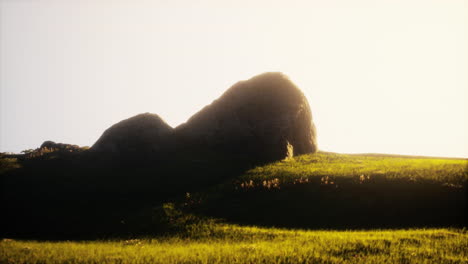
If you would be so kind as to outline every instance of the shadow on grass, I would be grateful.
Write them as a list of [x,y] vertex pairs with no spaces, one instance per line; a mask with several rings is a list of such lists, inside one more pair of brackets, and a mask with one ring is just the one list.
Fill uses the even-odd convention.
[[[319,178],[310,181],[276,186],[272,182],[269,188],[262,185],[242,186],[237,183],[227,185],[222,183],[244,173],[249,168],[258,164],[249,164],[247,160],[217,156],[210,153],[204,155],[186,154],[166,160],[113,159],[107,160],[99,156],[87,155],[49,156],[44,158],[21,161],[22,168],[2,174],[2,224],[0,230],[1,237],[41,240],[82,240],[128,238],[143,236],[160,236],[180,232],[185,224],[195,222],[201,219],[219,218],[231,223],[272,227],[311,229],[376,229],[440,227],[467,227],[467,183],[457,186],[422,180],[415,182],[408,179],[376,179],[372,181],[360,181],[344,177],[325,182]],[[174,202],[181,212],[174,214],[163,208],[166,202]]]
[[364,183],[360,183],[348,178],[336,179],[334,184],[324,184],[320,181],[266,188],[264,186],[224,189],[207,196],[203,203],[193,206],[193,210],[202,215],[225,219],[232,223],[273,227],[317,229],[359,229],[447,227],[467,227],[467,185],[452,186],[430,181],[420,181],[416,182],[400,179],[391,179]]

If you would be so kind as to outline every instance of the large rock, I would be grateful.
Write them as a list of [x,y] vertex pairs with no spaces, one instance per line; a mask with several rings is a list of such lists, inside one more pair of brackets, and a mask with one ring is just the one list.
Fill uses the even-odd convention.
[[157,156],[162,155],[168,144],[170,144],[168,140],[173,130],[167,123],[156,114],[144,113],[145,114],[140,114],[120,122],[107,129],[92,147],[91,150],[110,154],[125,155],[131,155],[144,156],[153,155]]
[[178,141],[184,145],[211,149],[223,153],[246,156],[255,161],[265,161],[278,160],[290,156],[300,154],[317,152],[316,131],[312,119],[310,107],[306,98],[299,88],[295,85],[283,73],[265,73],[244,81],[240,81],[227,90],[221,97],[194,115],[185,123],[175,129]]
[[92,150],[129,157],[158,159],[164,156],[166,162],[174,162],[170,159],[176,159],[180,162],[199,164],[205,168],[210,163],[216,163],[227,160],[253,164],[263,162],[283,159],[290,156],[315,152],[317,149],[316,134],[308,101],[299,88],[290,81],[288,77],[280,73],[265,73],[244,81],[240,81],[227,90],[221,97],[194,115],[185,123],[174,129],[168,125],[158,116],[154,114],[141,114],[118,123],[107,129],[98,141],[92,146]]
[[69,152],[80,150],[82,149],[77,145],[67,144],[61,143],[57,143],[53,141],[44,141],[41,145],[39,149],[46,149],[60,151],[71,151]]

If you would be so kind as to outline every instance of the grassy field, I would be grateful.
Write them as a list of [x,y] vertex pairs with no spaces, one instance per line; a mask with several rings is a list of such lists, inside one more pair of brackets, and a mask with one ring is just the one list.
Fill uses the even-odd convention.
[[367,229],[423,227],[466,227],[466,220],[468,169],[468,159],[448,159],[369,154],[365,155],[352,155],[320,152],[312,155],[304,155],[254,168],[245,172],[244,174],[221,185],[206,194],[201,194],[203,202],[198,206],[201,213],[227,219],[237,223],[277,227],[296,227],[314,229]]
[[454,185],[459,186],[466,182],[468,178],[468,160],[464,159],[450,159],[389,155],[368,154],[366,155],[329,153],[320,152],[313,155],[304,155],[252,169],[239,178],[240,182],[247,183],[252,181],[256,184],[263,184],[264,181],[270,181],[275,180],[282,184],[299,183],[316,180],[321,181],[336,182],[353,179],[358,183],[367,182],[371,180],[395,180],[413,182],[423,181],[424,182],[436,182],[448,185]]
[[212,228],[210,233],[196,238],[171,237],[155,239],[137,239],[116,241],[64,242],[48,242],[4,240],[0,242],[0,263],[11,264],[98,263],[211,263],[405,263],[468,263],[468,235],[465,230],[447,229],[390,230],[356,231],[310,231],[271,229],[220,224]]
[[[321,152],[313,155],[305,155],[254,168],[237,177],[207,188],[203,191],[182,193],[179,197],[155,208],[141,208],[141,214],[118,215],[115,221],[111,217],[105,225],[116,225],[114,239],[78,241],[63,241],[49,242],[41,237],[25,239],[3,239],[0,243],[0,263],[50,264],[57,263],[284,263],[468,263],[468,234],[466,230],[466,199],[468,175],[468,160],[378,155],[350,155]],[[79,229],[92,228],[90,222]],[[126,233],[119,233],[120,225]],[[9,166],[8,170],[14,170],[16,166]],[[153,230],[166,230],[161,234]]]

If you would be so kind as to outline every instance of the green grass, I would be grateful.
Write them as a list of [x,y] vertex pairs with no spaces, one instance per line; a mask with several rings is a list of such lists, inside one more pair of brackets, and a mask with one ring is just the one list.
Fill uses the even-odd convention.
[[0,175],[10,170],[13,170],[21,167],[19,163],[17,158],[12,158],[2,157],[4,156],[0,154]]
[[[144,238],[134,236],[130,239],[52,242],[4,239],[0,242],[0,263],[12,264],[99,263],[367,263],[468,263],[468,237],[463,220],[463,210],[466,206],[466,192],[468,176],[468,160],[375,155],[348,155],[321,152],[313,155],[305,155],[251,169],[240,176],[203,192],[186,194],[174,203],[165,203],[158,212],[166,217],[156,225],[166,224],[169,232],[162,235]],[[154,215],[149,211],[131,221],[137,229],[142,222],[149,222]],[[213,221],[211,217],[223,218],[229,222]],[[265,226],[281,226],[290,228],[281,229]],[[7,160],[10,164],[14,164],[14,160]],[[384,229],[394,226],[398,229]],[[147,230],[154,228],[149,224]],[[297,227],[310,228],[302,230]],[[430,226],[438,228],[423,228]],[[232,222],[245,224],[237,225]]]
[[312,155],[304,155],[258,167],[250,170],[239,178],[240,182],[247,183],[251,181],[258,184],[264,181],[278,180],[280,184],[298,183],[313,180],[320,180],[324,177],[329,177],[329,180],[346,180],[353,179],[358,182],[370,180],[370,179],[401,180],[413,182],[424,181],[430,181],[444,184],[461,185],[468,180],[468,160],[464,159],[422,158],[400,156],[382,155],[364,155],[342,154],[320,152]]
[[30,264],[79,263],[200,263],[468,263],[468,235],[464,230],[442,229],[352,231],[310,231],[271,229],[218,224],[208,235],[195,239],[176,236],[156,239],[138,239],[115,241],[68,242],[47,242],[4,240],[0,243],[0,263]]
[[315,154],[298,156],[293,158],[257,167],[247,171],[242,175],[219,186],[203,196],[206,200],[197,207],[199,213],[238,223],[277,227],[320,229],[391,228],[426,227],[464,227],[466,219],[466,196],[468,177],[468,159],[451,159],[368,154],[356,155],[320,152]]

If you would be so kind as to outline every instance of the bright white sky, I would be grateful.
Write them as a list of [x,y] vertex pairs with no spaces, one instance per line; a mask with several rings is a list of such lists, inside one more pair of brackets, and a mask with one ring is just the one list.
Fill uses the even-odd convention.
[[308,95],[318,132],[319,149],[338,152],[369,152],[468,157],[468,4],[462,0],[390,0],[386,1],[364,0],[245,1],[195,0],[180,1],[164,0],[155,1],[57,0],[0,0],[0,151],[18,152],[39,146],[45,140],[91,146],[106,128],[121,120],[143,112],[157,113],[171,125],[176,126],[218,97],[235,82],[268,71],[283,71]]

